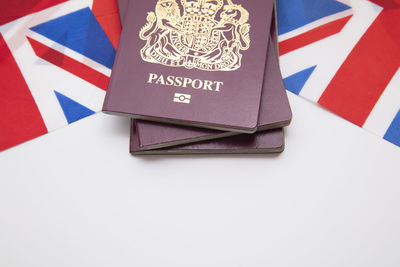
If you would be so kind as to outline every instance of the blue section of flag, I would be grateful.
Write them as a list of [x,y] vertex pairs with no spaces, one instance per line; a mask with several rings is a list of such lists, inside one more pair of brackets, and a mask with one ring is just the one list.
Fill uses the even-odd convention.
[[285,88],[290,91],[298,95],[313,72],[315,70],[316,66],[303,70],[284,79]]
[[344,4],[334,0],[277,0],[276,3],[277,8],[278,34],[281,35],[306,25],[310,23],[320,19],[334,14],[340,12],[350,9],[350,7]]
[[48,38],[97,62],[111,69],[112,68],[116,52],[113,46],[92,12],[88,7],[63,16],[38,25],[30,29]]
[[56,91],[54,91],[57,98],[63,110],[65,116],[69,124],[70,124],[84,118],[94,114],[95,112],[91,110],[71,99],[60,93]]
[[399,111],[392,122],[386,133],[384,137],[384,139],[398,146],[400,146],[400,109]]

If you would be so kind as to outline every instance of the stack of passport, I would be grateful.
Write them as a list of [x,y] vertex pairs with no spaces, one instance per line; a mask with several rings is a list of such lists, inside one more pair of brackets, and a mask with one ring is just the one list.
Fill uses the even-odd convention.
[[274,0],[118,0],[123,30],[103,108],[104,113],[131,117],[131,133],[130,152],[135,155],[148,154],[201,154],[234,153],[278,153],[284,151],[284,127],[290,124],[292,115],[279,66]]

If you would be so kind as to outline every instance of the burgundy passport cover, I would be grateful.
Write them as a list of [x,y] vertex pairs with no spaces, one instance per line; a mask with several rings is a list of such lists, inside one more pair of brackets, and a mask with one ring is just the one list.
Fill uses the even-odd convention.
[[212,140],[196,143],[165,148],[161,149],[149,150],[144,151],[139,149],[138,140],[136,132],[134,120],[132,120],[131,127],[130,152],[134,155],[164,155],[168,154],[172,155],[187,154],[253,154],[276,153],[282,152],[284,149],[284,133],[282,128],[262,132],[258,132],[252,135],[244,134],[216,140]]
[[[271,25],[271,34],[272,44],[268,48],[266,70],[265,68],[264,82],[260,110],[258,128],[259,131],[287,126],[291,122],[292,114],[282,79],[277,56],[275,24]],[[156,149],[170,146],[190,143],[196,141],[201,141],[230,136],[237,134],[233,132],[225,132],[213,130],[182,126],[165,124],[156,122],[136,120],[136,133],[138,137],[138,143],[140,150]],[[122,22],[129,0],[119,0],[118,3],[120,11],[120,15]]]
[[137,118],[223,130],[252,133],[257,129],[260,100],[273,6],[273,0],[213,0],[209,1],[195,0],[149,0],[145,1],[131,0],[124,21],[124,28],[103,109],[105,112],[131,116]]

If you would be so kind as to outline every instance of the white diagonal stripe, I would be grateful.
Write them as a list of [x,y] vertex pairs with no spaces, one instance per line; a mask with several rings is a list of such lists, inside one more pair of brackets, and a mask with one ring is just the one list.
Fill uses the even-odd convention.
[[393,120],[400,109],[400,67],[390,82],[385,90],[374,107],[367,120],[364,124],[363,128],[380,136],[383,137],[390,126]]

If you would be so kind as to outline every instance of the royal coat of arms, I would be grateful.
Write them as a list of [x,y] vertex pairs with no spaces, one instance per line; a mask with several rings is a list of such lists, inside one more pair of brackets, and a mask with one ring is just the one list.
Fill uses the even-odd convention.
[[140,38],[147,42],[141,50],[141,56],[144,61],[175,67],[195,68],[207,71],[232,71],[240,68],[242,57],[241,51],[246,50],[250,47],[250,35],[249,12],[240,5],[235,4],[230,0],[224,3],[225,0],[180,0],[180,5],[174,0],[158,0],[154,12],[148,12],[147,22],[140,31]]

